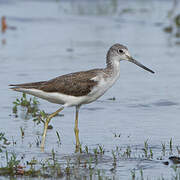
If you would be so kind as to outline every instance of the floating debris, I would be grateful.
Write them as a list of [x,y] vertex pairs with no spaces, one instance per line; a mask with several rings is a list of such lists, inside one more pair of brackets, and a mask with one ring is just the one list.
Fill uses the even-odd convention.
[[164,28],[164,31],[168,33],[172,33],[173,29],[173,27],[172,26],[168,26]]
[[108,100],[115,101],[117,99],[114,97],[110,98],[106,99]]
[[180,157],[175,156],[171,156],[170,158],[169,156],[169,160],[170,160],[175,164],[180,164]]
[[2,16],[1,21],[1,30],[3,34],[6,30],[7,28],[6,20],[5,16]]
[[164,161],[163,164],[165,165],[169,165],[169,162],[168,161]]
[[1,21],[1,29],[2,33],[5,33],[7,29],[14,30],[16,30],[16,27],[15,26],[11,26],[7,25],[6,21],[6,17],[4,16],[2,16]]

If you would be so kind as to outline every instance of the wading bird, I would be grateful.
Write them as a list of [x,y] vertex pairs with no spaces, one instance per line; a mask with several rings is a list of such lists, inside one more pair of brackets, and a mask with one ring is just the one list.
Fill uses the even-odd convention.
[[15,86],[10,89],[17,91],[26,93],[46,100],[53,103],[61,104],[61,107],[55,112],[49,115],[44,125],[44,130],[41,144],[41,148],[44,148],[46,134],[48,125],[51,119],[55,116],[66,107],[75,106],[76,110],[75,125],[74,129],[76,141],[76,152],[80,145],[79,137],[78,120],[78,116],[79,110],[81,105],[90,103],[96,100],[100,97],[115,83],[119,76],[120,72],[120,60],[126,60],[133,63],[146,70],[152,73],[155,72],[146,67],[134,59],[132,57],[128,51],[127,47],[123,45],[119,44],[115,44],[107,51],[106,62],[106,67],[101,69],[94,69],[86,71],[82,71],[63,75],[47,81],[34,82],[30,83],[18,84],[13,84],[9,86]]

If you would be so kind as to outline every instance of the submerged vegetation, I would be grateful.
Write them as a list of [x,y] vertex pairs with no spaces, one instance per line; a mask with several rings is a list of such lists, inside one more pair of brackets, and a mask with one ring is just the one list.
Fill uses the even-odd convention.
[[[173,6],[171,10],[169,10],[168,15],[169,25],[164,28],[164,30],[165,32],[170,34],[174,37],[179,39],[180,37],[180,16],[179,12],[177,15],[176,10],[177,5],[178,7],[178,1],[176,0],[171,1],[173,2]],[[177,40],[176,44],[179,44],[180,42],[178,41]]]
[[[1,154],[5,157],[5,163],[2,164],[0,168],[0,176],[5,176],[16,177],[20,176],[38,178],[70,178],[74,179],[78,178],[99,179],[107,179],[109,180],[118,177],[118,167],[125,163],[130,161],[152,163],[159,163],[165,166],[169,166],[171,162],[173,164],[170,166],[172,169],[172,179],[180,179],[179,163],[180,165],[179,150],[179,146],[174,147],[172,137],[168,143],[162,142],[159,147],[151,147],[148,138],[144,143],[143,147],[136,147],[130,144],[126,146],[118,145],[110,150],[105,148],[103,145],[89,146],[81,144],[79,153],[72,154],[60,155],[52,148],[51,154],[44,159],[39,159],[38,156],[32,158],[25,161],[27,155],[19,155],[14,152],[9,152],[6,147],[11,144],[16,147],[16,144],[13,139],[10,141],[5,137],[5,133],[0,133],[0,150]],[[46,122],[45,121],[48,115],[44,111],[39,109],[39,101],[35,98],[28,98],[24,93],[22,97],[13,102],[13,112],[18,118],[18,111],[21,109],[27,116],[31,116],[36,125]],[[138,166],[129,171],[129,176],[132,180],[145,179],[152,179],[145,176],[144,173],[147,169],[142,166]],[[121,140],[122,133],[112,133],[112,137],[117,140]],[[60,134],[56,131],[58,145],[62,145]],[[25,132],[25,128],[21,127],[20,126],[21,138],[24,139]],[[36,140],[36,146],[39,147],[40,143],[39,136]],[[167,179],[162,176],[155,178],[158,179]],[[33,143],[29,142],[29,146],[31,147]],[[104,165],[108,162],[108,168]]]
[[10,141],[9,143],[6,137],[5,138],[5,133],[0,132],[0,154],[5,148],[6,150],[6,146],[10,144]]
[[[121,166],[123,167],[123,163],[127,163],[135,161],[139,164],[141,162],[149,163],[150,166],[157,164],[164,166],[170,166],[172,170],[172,175],[171,179],[174,180],[179,179],[180,175],[179,164],[180,166],[179,147],[173,147],[172,139],[170,139],[169,143],[162,143],[161,147],[158,151],[162,153],[157,153],[157,147],[152,148],[147,139],[144,143],[144,147],[142,148],[138,147],[134,148],[134,145],[123,146],[119,145],[112,149],[111,151],[107,149],[102,145],[90,146],[81,146],[81,149],[79,153],[62,155],[53,149],[50,154],[43,158],[36,157],[34,156],[30,159],[26,159],[26,155],[21,155],[14,152],[9,152],[6,148],[2,148],[0,155],[2,160],[5,162],[1,164],[0,171],[0,176],[18,177],[47,178],[59,179],[62,178],[70,178],[74,179],[78,178],[99,179],[106,179],[110,180],[118,177],[119,172],[118,171]],[[130,179],[134,180],[143,179],[151,179],[144,175],[148,167],[141,165],[134,168],[129,171],[129,175]],[[6,144],[12,144],[11,141],[7,140],[4,133],[1,133],[0,140],[1,141]],[[61,144],[60,135],[56,131],[59,143]],[[162,175],[154,179],[167,179]],[[168,155],[169,157],[167,161]]]
[[[16,98],[16,99],[13,103],[14,105],[12,109],[13,114],[15,114],[15,117],[18,117],[18,107],[24,108],[23,109],[24,113],[26,117],[30,116],[32,117],[34,122],[38,125],[38,124],[43,123],[44,125],[46,118],[47,120],[48,115],[44,110],[40,110],[38,104],[39,106],[39,102],[36,97],[31,98],[27,98],[26,94],[24,93],[23,93],[21,98]],[[53,128],[51,124],[50,126],[49,124],[48,129],[52,129]],[[21,126],[21,135],[23,132],[23,130]]]
[[30,98],[28,99],[25,93],[23,93],[21,98],[19,100],[18,98],[12,103],[14,104],[13,109],[12,108],[13,113],[17,115],[18,111],[18,107],[20,106],[25,108],[23,109],[26,109],[26,113],[27,115],[31,114],[33,116],[31,117],[36,117],[38,112],[39,112],[38,105],[39,103],[36,97]]
[[[100,145],[93,148],[89,148],[88,146],[83,146],[80,153],[76,154],[72,154],[63,156],[57,154],[53,148],[51,154],[45,159],[40,159],[34,157],[26,162],[24,159],[25,157],[18,156],[14,153],[10,153],[6,150],[4,151],[6,164],[0,168],[0,176],[8,176],[12,177],[23,176],[37,178],[41,177],[44,178],[72,178],[74,179],[79,178],[102,179],[113,179],[118,176],[117,167],[121,166],[122,162],[135,161],[139,162],[143,161],[151,163],[159,160],[159,162],[165,165],[169,165],[169,163],[162,163],[165,158],[162,153],[159,157],[154,158],[147,154],[148,150],[149,149],[150,154],[153,154],[153,148],[149,148],[151,146],[145,140],[143,149],[135,149],[130,146],[126,147],[121,147],[117,146],[113,149],[111,153],[106,150],[104,146]],[[179,157],[175,156],[171,156],[168,160],[173,162],[173,165],[169,166],[172,168],[172,180],[179,179],[180,175],[179,165],[180,163]],[[129,175],[132,180],[145,179],[152,179],[143,175],[147,168],[144,169],[143,166],[138,167],[138,168],[130,170]],[[108,163],[108,169],[104,170],[101,165]],[[170,148],[165,148],[167,154],[171,152]],[[155,178],[158,179],[167,179],[162,176]]]
[[180,38],[180,14],[177,14],[175,17],[171,18],[170,23],[170,25],[165,27],[164,30],[165,32],[169,33],[174,34],[176,38]]
[[[30,116],[31,117],[32,117],[34,122],[38,125],[41,123],[43,123],[44,124],[48,116],[48,114],[44,112],[46,111],[40,109],[38,105],[39,105],[39,102],[36,97],[31,98],[27,98],[26,94],[24,93],[23,93],[21,98],[16,98],[16,100],[12,103],[14,104],[12,110],[12,111],[16,118],[17,116],[18,118],[18,107],[23,109],[25,116],[26,117]],[[50,126],[49,124],[48,129],[52,129],[53,128],[51,124]],[[58,115],[61,116],[65,116],[62,114]],[[22,128],[21,131],[22,133]]]

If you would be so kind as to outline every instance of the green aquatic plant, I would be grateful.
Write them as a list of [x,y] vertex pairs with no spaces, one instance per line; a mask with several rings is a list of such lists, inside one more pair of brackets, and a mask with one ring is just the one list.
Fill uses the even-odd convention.
[[171,168],[173,169],[174,173],[172,176],[172,180],[179,180],[180,178],[180,171],[178,166],[176,165],[172,165]]
[[169,142],[169,148],[172,153],[173,148],[172,141],[172,137]]
[[98,145],[98,147],[95,147],[93,150],[96,160],[98,155],[103,155],[105,152],[104,146],[102,145]]
[[166,147],[165,143],[161,143],[162,147],[162,152],[164,157],[166,152]]
[[[47,158],[43,160],[39,160],[34,157],[25,163],[24,163],[22,158],[17,158],[17,154],[9,154],[6,150],[6,165],[0,168],[0,176],[10,176],[14,178],[18,175],[19,176],[20,174],[22,178],[29,178],[33,177],[39,179],[47,178],[54,179],[58,179],[62,178],[67,179],[76,179],[77,176],[80,179],[86,179],[86,177],[98,179],[108,179],[108,180],[116,178],[115,174],[118,167],[118,163],[126,158],[140,158],[144,156],[144,151],[138,151],[139,153],[137,157],[134,153],[134,151],[131,146],[124,147],[120,147],[116,146],[115,149],[110,152],[112,157],[110,161],[110,166],[109,170],[105,170],[101,169],[101,161],[104,157],[105,152],[108,154],[108,150],[105,151],[105,149],[103,145],[97,145],[94,149],[90,149],[88,146],[84,146],[83,151],[76,156],[66,155],[66,161],[61,161],[59,156],[57,156],[56,152],[53,148],[50,154]],[[131,179],[135,180],[142,179],[140,180],[147,179],[151,180],[151,176],[149,179],[146,175],[145,177],[143,170],[140,165],[140,167],[131,171]],[[147,158],[151,157],[153,160],[153,151],[152,153],[153,148],[150,147],[146,140],[144,143],[144,148],[147,149]],[[175,179],[179,178],[179,172],[176,166],[174,166],[173,175],[171,179]],[[159,177],[154,178],[161,180],[163,176]],[[112,177],[109,177],[108,173],[112,174]],[[94,151],[95,154],[90,153]],[[96,157],[98,160],[97,162]],[[124,154],[124,156],[121,155]]]
[[102,145],[97,146],[99,147],[99,154],[103,155],[105,152],[104,146]]
[[[175,11],[177,6],[178,6],[178,2],[179,1],[175,0],[171,2],[173,3],[172,10],[171,8],[168,12],[168,15],[167,16],[169,21],[169,25],[164,28],[164,31],[167,33],[169,33],[173,35],[174,37],[179,38],[180,38],[180,16],[179,12],[178,15]],[[175,43],[178,44],[178,42]]]
[[6,166],[1,167],[0,170],[0,176],[9,176],[14,177],[18,175],[24,176],[28,178],[29,177],[47,177],[51,178],[54,177],[56,178],[61,177],[63,176],[63,172],[61,172],[61,168],[59,163],[57,162],[54,151],[52,149],[52,156],[51,160],[41,161],[40,162],[34,157],[29,161],[26,162],[26,166],[23,162],[24,165],[22,167],[21,159],[18,159],[15,153],[11,153],[11,155],[10,156],[6,150]]
[[[26,110],[26,115],[31,115],[33,118],[34,116],[33,120],[38,126],[41,123],[45,124],[46,118],[47,120],[48,115],[44,110],[40,110],[38,106],[39,104],[39,102],[36,97],[32,98],[28,98],[25,93],[23,93],[21,98],[16,98],[16,99],[13,103],[14,105],[12,109],[13,112],[16,116],[17,118],[18,106],[24,107],[22,108]],[[52,125],[50,125],[49,124],[48,129],[53,129]],[[21,135],[23,132],[21,128],[21,130]]]
[[20,128],[22,140],[24,137],[25,132],[24,131],[25,129],[21,127]]
[[178,146],[176,146],[176,148],[178,155],[180,154],[180,150]]
[[35,143],[37,147],[39,147],[41,142],[40,137],[38,135],[35,140]]
[[85,146],[85,151],[88,155],[89,151],[88,146]]
[[39,112],[33,120],[37,125],[41,123],[45,124],[45,122],[48,116],[45,112],[44,110],[39,110]]
[[67,162],[65,170],[66,175],[69,176],[70,174],[70,158],[67,158]]
[[111,170],[115,170],[116,168],[117,162],[117,158],[116,153],[113,149],[112,151],[113,161],[113,169]]
[[11,144],[10,143],[6,137],[5,138],[5,133],[0,132],[0,153],[4,150],[2,149],[6,149],[7,145]]
[[131,171],[131,179],[134,180],[135,180],[136,174],[135,169],[134,169],[132,170]]
[[20,161],[19,159],[18,161],[16,154],[14,153],[13,152],[9,158],[9,155],[7,151],[6,151],[5,155],[6,159],[6,166],[0,168],[0,176],[5,175],[13,176],[18,173],[18,169]]
[[148,138],[144,143],[144,149],[143,147],[144,154],[147,159],[148,155]]
[[113,133],[115,138],[117,137],[120,138],[121,137],[121,133],[117,134],[118,133]]
[[58,144],[61,145],[61,139],[58,131],[56,131],[56,133],[58,140]]
[[15,101],[12,103],[18,106],[19,105],[26,107],[33,105],[38,105],[39,103],[36,97],[32,98],[34,99],[30,98],[28,99],[25,93],[23,93],[21,98],[19,100],[17,97],[16,101]]
[[34,118],[39,110],[38,107],[38,105],[39,103],[36,97],[32,98],[30,98],[28,99],[25,93],[23,93],[21,98],[19,99],[20,98],[16,98],[16,99],[13,103],[14,105],[12,109],[13,113],[17,115],[18,110],[18,106],[24,107],[26,110],[26,114],[31,114]]
[[153,152],[151,147],[150,150],[150,158],[153,159]]
[[128,146],[127,147],[124,154],[125,154],[127,158],[130,158],[131,156],[131,151],[132,153],[131,148],[132,147]]
[[168,33],[172,33],[170,34],[174,33],[176,38],[179,38],[180,36],[180,14],[177,14],[175,17],[171,18],[170,19],[170,25],[166,26],[164,29],[165,32]]
[[177,27],[180,27],[180,14],[178,14],[174,19],[174,21]]

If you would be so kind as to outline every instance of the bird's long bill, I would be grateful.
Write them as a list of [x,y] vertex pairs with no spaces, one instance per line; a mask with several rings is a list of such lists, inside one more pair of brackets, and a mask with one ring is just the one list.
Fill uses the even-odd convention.
[[131,57],[130,56],[129,61],[144,69],[152,73],[156,73],[150,69],[146,67],[142,64]]

